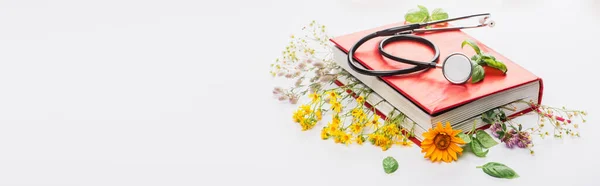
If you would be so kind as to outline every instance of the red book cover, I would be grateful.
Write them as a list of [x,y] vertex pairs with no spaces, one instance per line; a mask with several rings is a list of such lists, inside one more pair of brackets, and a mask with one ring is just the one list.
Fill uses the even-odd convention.
[[[441,68],[436,68],[405,75],[381,77],[382,80],[402,94],[429,114],[434,115],[495,93],[500,92],[535,81],[540,81],[540,89],[538,103],[541,103],[543,88],[542,79],[500,54],[474,38],[459,30],[432,33],[416,34],[433,42],[440,49],[440,64],[451,53],[460,52],[470,57],[476,53],[469,45],[461,49],[461,44],[466,38],[476,42],[482,53],[487,53],[492,55],[507,66],[507,73],[503,74],[498,70],[485,67],[485,78],[478,83],[473,84],[469,82],[459,85],[450,83],[444,78]],[[368,69],[377,70],[390,70],[411,67],[411,65],[390,60],[382,56],[378,50],[378,44],[385,37],[379,37],[366,42],[355,52],[355,59]],[[435,52],[421,44],[408,41],[400,41],[386,45],[385,50],[393,55],[409,59],[429,61]],[[331,40],[335,45],[346,53],[361,38],[371,33],[387,28],[403,24],[397,23],[332,38]]]

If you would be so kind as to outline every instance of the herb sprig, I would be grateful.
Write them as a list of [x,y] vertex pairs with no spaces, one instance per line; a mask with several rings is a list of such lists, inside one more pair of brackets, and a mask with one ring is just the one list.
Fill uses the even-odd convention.
[[475,129],[476,123],[475,122],[471,130],[467,134],[463,133],[459,133],[458,135],[462,140],[466,142],[465,146],[469,146],[470,147],[472,152],[478,157],[485,157],[489,151],[490,148],[498,144],[500,144],[492,138],[489,134],[484,131],[480,129]]
[[412,9],[407,12],[404,17],[406,22],[411,23],[422,23],[426,22],[439,20],[446,19],[449,17],[447,12],[440,8],[433,9],[431,13],[429,11],[426,7],[418,4],[416,9]]
[[484,79],[485,73],[483,66],[488,66],[500,70],[505,75],[508,70],[506,66],[502,61],[498,60],[493,56],[491,54],[483,53],[482,52],[477,44],[473,40],[467,39],[462,42],[461,46],[463,49],[465,45],[469,45],[477,53],[471,57],[473,69],[471,80],[472,83],[476,83],[481,81]]

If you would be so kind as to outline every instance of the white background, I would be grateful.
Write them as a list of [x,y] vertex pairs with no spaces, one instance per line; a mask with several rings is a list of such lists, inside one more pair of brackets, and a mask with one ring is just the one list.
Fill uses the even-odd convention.
[[[585,185],[598,185],[599,147],[597,86],[598,80],[598,47],[600,28],[600,1],[490,0],[485,1],[443,0],[422,2],[394,0],[307,0],[299,1],[277,0],[202,1],[182,0],[113,0],[91,1],[61,0],[0,0],[0,185],[364,185]],[[341,145],[319,139],[319,130],[301,132],[297,124],[292,123],[291,114],[296,106],[276,101],[271,95],[272,86],[279,85],[269,75],[269,64],[280,55],[291,35],[313,20],[326,25],[330,34],[334,36],[401,21],[405,12],[419,4],[432,8],[444,8],[453,16],[490,12],[497,23],[496,28],[465,31],[544,79],[545,86],[544,103],[553,106],[563,106],[589,111],[588,123],[581,125],[581,139],[535,139],[536,156],[532,156],[524,149],[509,150],[502,145],[493,148],[485,159],[466,154],[452,164],[429,163],[417,147],[407,148],[394,147],[385,152],[373,146]],[[490,161],[502,162],[515,169],[522,177],[512,180],[494,179],[474,167]],[[387,156],[394,156],[401,167],[393,174],[384,174],[380,161]],[[534,116],[519,119],[525,126],[537,123]]]

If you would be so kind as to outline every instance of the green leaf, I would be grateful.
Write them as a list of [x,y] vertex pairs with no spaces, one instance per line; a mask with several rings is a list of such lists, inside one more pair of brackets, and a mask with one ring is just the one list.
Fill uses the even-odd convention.
[[499,134],[499,138],[502,139],[504,137],[505,133],[504,131],[498,131],[497,133]]
[[505,112],[501,110],[500,111],[500,119],[502,120],[506,120],[507,119],[506,116]]
[[389,156],[383,160],[383,165],[384,171],[388,174],[390,174],[394,172],[398,169],[398,163],[393,157]]
[[489,124],[492,123],[487,117],[482,117],[482,121]]
[[519,124],[518,127],[519,130],[517,131],[522,131],[522,125]]
[[408,11],[405,15],[405,21],[409,22],[410,23],[419,23],[426,22],[429,18],[429,13],[427,8],[423,6],[419,5],[418,4],[418,9],[413,9]]
[[480,142],[476,139],[472,139],[471,144],[470,142],[470,147],[474,154],[479,157],[485,157],[489,151],[489,150],[486,149],[485,152]]
[[475,64],[479,64],[483,63],[481,61],[482,57],[479,55],[473,55],[471,58],[472,62],[477,63]]
[[459,133],[457,136],[462,139],[465,143],[470,143],[471,141],[471,140],[470,136],[464,133]]
[[444,10],[440,8],[437,8],[433,10],[431,14],[431,20],[433,21],[437,20],[448,19],[448,13],[444,11]]
[[507,130],[506,126],[507,125],[503,123],[501,124],[503,131],[506,131]]
[[501,71],[504,73],[508,72],[507,71],[507,68],[505,64],[503,62],[495,60],[490,58],[486,58],[484,57],[482,61],[488,66],[492,67]]
[[478,130],[476,133],[476,137],[477,139],[484,148],[490,148],[498,144],[488,133],[482,130]]
[[471,78],[471,82],[474,83],[476,83],[482,80],[483,80],[484,76],[485,76],[485,72],[482,66],[477,64],[474,64],[473,66],[473,70]]
[[467,39],[462,42],[461,47],[462,49],[465,45],[469,45],[470,46],[475,50],[476,54],[481,54],[480,48],[478,46],[475,42],[469,39]]
[[482,166],[477,166],[477,168],[482,168],[483,172],[493,177],[511,179],[520,177],[513,169],[503,164],[495,162],[490,162],[488,163],[487,163]]

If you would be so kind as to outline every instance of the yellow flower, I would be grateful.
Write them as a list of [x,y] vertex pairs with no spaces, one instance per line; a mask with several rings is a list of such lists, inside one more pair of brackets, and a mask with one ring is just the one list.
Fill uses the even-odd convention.
[[331,102],[332,101],[337,101],[337,98],[339,98],[339,96],[336,92],[332,91],[329,91],[326,93],[329,97]]
[[403,138],[403,139],[396,142],[397,145],[400,145],[406,147],[411,147],[413,143],[413,142],[407,139],[408,138]]
[[328,130],[328,128],[327,127],[323,127],[323,129],[321,131],[321,138],[324,140],[328,139],[329,136],[327,132]]
[[335,102],[331,104],[331,108],[334,112],[339,113],[341,112],[341,107],[342,107],[340,103],[339,102]]
[[320,110],[318,110],[315,114],[317,118],[318,121],[322,120],[322,114]]
[[377,128],[379,126],[380,122],[379,123],[380,116],[376,114],[375,114],[373,119],[368,123],[375,128]]
[[362,145],[365,140],[363,136],[362,135],[358,135],[355,140],[356,140],[356,143],[360,145]]
[[399,134],[400,133],[400,129],[394,124],[389,124],[385,126],[382,129],[384,134],[390,136],[394,136]]
[[458,159],[458,155],[462,155],[463,149],[456,144],[465,144],[465,142],[460,138],[456,136],[462,131],[460,130],[453,130],[450,123],[446,123],[446,128],[442,127],[442,123],[438,122],[436,127],[429,129],[429,131],[423,134],[424,139],[422,143],[421,142],[422,153],[425,153],[425,158],[429,158],[433,162],[439,161],[450,162]]
[[319,101],[320,99],[319,95],[315,93],[311,93],[309,96],[311,99],[313,104],[314,103],[315,103]]
[[355,123],[351,125],[350,128],[352,132],[352,133],[356,134],[360,134],[362,132],[363,128],[363,126],[359,123]]
[[339,141],[340,143],[349,144],[351,143],[351,135],[344,132],[341,132],[337,135],[339,135],[338,138],[339,136]]
[[359,96],[357,99],[357,101],[359,104],[363,104],[365,100],[363,96]]

